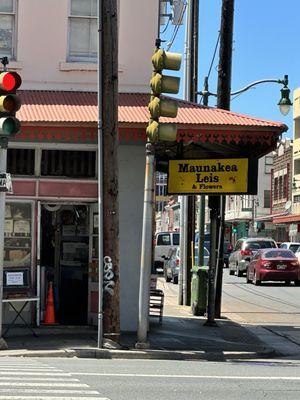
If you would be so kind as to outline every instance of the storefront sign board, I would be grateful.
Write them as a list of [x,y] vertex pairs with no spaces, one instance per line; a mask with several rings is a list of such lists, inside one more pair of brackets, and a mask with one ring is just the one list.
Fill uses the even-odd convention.
[[248,181],[249,163],[247,158],[232,158],[230,159],[220,159],[176,160],[169,160],[168,175],[168,194],[227,194],[248,193]]

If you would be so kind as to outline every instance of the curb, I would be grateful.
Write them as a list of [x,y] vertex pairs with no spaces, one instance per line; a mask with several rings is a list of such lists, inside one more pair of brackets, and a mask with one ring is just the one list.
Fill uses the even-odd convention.
[[67,358],[76,357],[76,353],[75,351],[71,349],[53,350],[25,350],[21,349],[23,350],[6,350],[0,351],[0,357],[58,357]]
[[241,351],[233,352],[216,352],[194,351],[180,351],[176,350],[172,351],[166,350],[112,350],[102,349],[80,348],[73,348],[77,358],[117,359],[141,359],[164,360],[195,360],[218,361],[223,361],[231,359],[240,359],[267,358],[278,357],[282,354],[278,354],[274,349],[269,349],[257,352],[245,352]]
[[265,350],[257,352],[242,352],[244,351],[228,352],[182,351],[174,350],[175,351],[163,350],[115,350],[88,348],[71,348],[73,349],[49,350],[6,350],[0,351],[0,357],[50,357],[70,358],[75,357],[80,358],[103,359],[132,359],[173,360],[194,360],[217,361],[221,361],[245,359],[268,358],[280,357],[282,355],[272,349]]

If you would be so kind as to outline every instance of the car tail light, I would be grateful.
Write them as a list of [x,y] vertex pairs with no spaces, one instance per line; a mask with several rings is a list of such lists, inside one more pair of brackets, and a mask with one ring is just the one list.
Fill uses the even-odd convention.
[[246,256],[250,256],[252,253],[252,251],[250,250],[241,250],[241,255]]
[[271,269],[272,267],[272,263],[268,261],[262,261],[261,264],[261,266],[267,269]]
[[179,266],[180,262],[180,259],[177,258],[175,262],[176,266]]
[[291,260],[290,265],[295,267],[298,266],[299,266],[299,262],[297,261],[292,261]]

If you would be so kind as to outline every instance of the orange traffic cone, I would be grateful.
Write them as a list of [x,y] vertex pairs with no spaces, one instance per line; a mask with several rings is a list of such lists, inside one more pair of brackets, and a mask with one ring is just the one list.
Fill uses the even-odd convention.
[[53,286],[52,282],[49,282],[47,299],[46,310],[44,321],[43,323],[48,325],[55,324],[55,314],[54,305],[53,290]]

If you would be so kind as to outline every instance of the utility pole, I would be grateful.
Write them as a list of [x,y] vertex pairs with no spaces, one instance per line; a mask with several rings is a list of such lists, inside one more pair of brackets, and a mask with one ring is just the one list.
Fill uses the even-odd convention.
[[[189,273],[190,265],[191,253],[189,244],[188,229],[189,216],[188,203],[188,196],[182,195],[179,200],[180,204],[180,251],[182,275],[179,280],[179,290],[182,289],[182,297],[179,293],[179,300],[181,297],[182,303],[178,303],[184,305],[189,305],[189,297],[190,292],[188,287],[190,280],[190,271]],[[187,3],[185,37],[184,60],[184,83],[183,96],[184,100],[190,100],[191,80],[191,43],[192,13],[192,6],[193,0],[188,0]]]
[[[189,81],[187,83],[189,86],[189,90],[187,94],[188,100],[193,102],[197,102],[198,82],[198,34],[199,12],[199,0],[190,0],[190,20],[189,41],[188,39],[190,50],[190,62],[188,66],[190,70],[188,77]],[[190,194],[187,198],[187,274],[187,305],[190,305],[191,297],[191,273],[194,247],[195,225],[195,202],[196,196]]]
[[[7,349],[7,345],[5,341],[2,337],[3,308],[2,304],[3,294],[3,273],[4,251],[4,235],[5,213],[5,201],[6,193],[1,191],[0,194],[0,302],[1,300],[0,307],[0,350],[4,350]],[[5,137],[5,139],[1,138],[0,149],[0,174],[6,174],[7,153],[7,149],[8,141]]]
[[[221,21],[220,38],[219,64],[218,73],[217,103],[217,107],[226,110],[230,110],[231,88],[232,58],[233,27],[234,13],[234,0],[223,0],[222,7]],[[225,216],[226,196],[224,195],[220,197],[220,222],[219,229],[218,250],[217,271],[216,294],[216,302],[215,311],[217,319],[221,317],[222,277],[223,279],[224,253]]]
[[[199,0],[188,0],[186,27],[185,50],[185,69],[184,78],[185,82],[184,99],[190,101],[197,102],[198,80],[198,32],[199,10]],[[180,239],[181,243],[180,247],[183,270],[183,305],[190,305],[191,295],[191,273],[193,254],[192,243],[194,242],[195,226],[195,196],[182,196],[182,199],[180,203],[183,208],[181,215],[181,219],[183,216],[183,223],[181,224]]]
[[103,259],[99,261],[99,268],[103,268],[103,290],[104,334],[108,337],[115,340],[119,340],[120,330],[120,324],[119,297],[120,293],[119,276],[119,217],[118,194],[118,35],[117,28],[118,24],[117,17],[117,0],[102,0],[102,8],[101,12],[102,24],[101,44],[102,52],[102,111],[101,109],[103,152],[103,253]]
[[[209,284],[208,293],[208,318],[206,324],[207,326],[215,325],[215,317],[220,318],[221,300],[222,287],[223,265],[224,228],[225,218],[225,202],[226,198],[223,194],[222,196],[209,196],[209,206],[211,209],[211,236],[210,259]],[[233,26],[234,6],[234,0],[222,0],[220,40],[217,99],[217,107],[222,109],[229,110],[230,106],[232,54]]]

